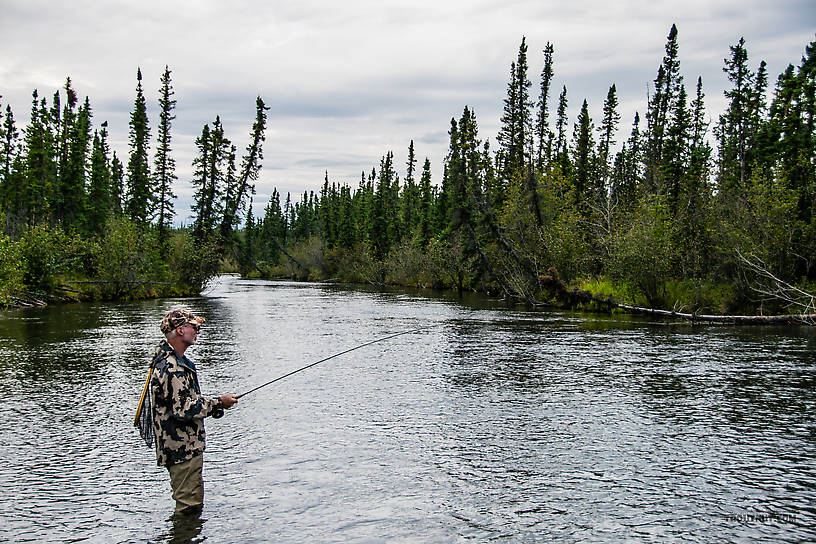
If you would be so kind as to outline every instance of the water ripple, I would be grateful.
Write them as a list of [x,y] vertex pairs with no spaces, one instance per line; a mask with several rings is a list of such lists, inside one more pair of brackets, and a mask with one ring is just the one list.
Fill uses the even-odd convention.
[[[7,401],[0,415],[0,515],[5,538],[15,542],[315,541],[320,542],[617,542],[804,541],[816,539],[816,366],[813,331],[802,329],[694,328],[626,318],[507,310],[500,302],[470,297],[464,305],[449,296],[281,282],[242,281],[226,277],[204,298],[119,304],[86,304],[0,314],[0,392]],[[208,317],[199,345],[192,348],[206,393],[241,391],[353,345],[421,325],[431,328],[356,351],[245,397],[224,419],[208,421],[205,518],[184,525],[172,520],[168,478],[132,428],[131,419],[162,313],[175,306],[185,306]]]

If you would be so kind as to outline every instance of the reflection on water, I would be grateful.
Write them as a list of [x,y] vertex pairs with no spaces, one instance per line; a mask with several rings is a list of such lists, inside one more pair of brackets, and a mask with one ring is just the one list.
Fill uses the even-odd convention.
[[[528,312],[471,294],[461,301],[455,295],[283,282],[241,281],[226,277],[202,298],[118,304],[84,304],[0,313],[0,393],[6,402],[0,413],[0,524],[10,541],[158,542],[377,541],[637,542],[804,541],[816,539],[816,351],[816,335],[812,329],[697,327],[615,316]],[[247,396],[221,420],[207,421],[204,518],[168,518],[173,509],[167,475],[130,424],[163,312],[180,304],[208,318],[199,343],[191,349],[206,393],[241,392],[328,355],[395,332],[426,326],[431,328],[357,350]]]
[[168,544],[191,544],[201,542],[207,539],[201,537],[202,529],[205,521],[200,514],[188,515],[190,514],[173,514],[168,521],[170,525],[170,530],[159,535],[155,540],[157,542],[165,542]]

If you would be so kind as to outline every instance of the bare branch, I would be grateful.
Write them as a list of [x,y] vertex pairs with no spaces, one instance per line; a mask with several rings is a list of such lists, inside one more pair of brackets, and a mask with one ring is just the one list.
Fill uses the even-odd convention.
[[759,280],[748,281],[749,287],[761,296],[762,301],[776,300],[784,302],[787,308],[796,308],[802,315],[802,320],[812,325],[814,324],[812,316],[816,311],[816,296],[788,283],[771,272],[763,260],[752,254],[745,255],[737,248],[736,254],[740,263],[745,270],[754,274]]

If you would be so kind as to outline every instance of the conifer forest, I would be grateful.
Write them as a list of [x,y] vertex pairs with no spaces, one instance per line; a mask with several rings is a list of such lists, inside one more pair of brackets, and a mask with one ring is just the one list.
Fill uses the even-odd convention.
[[[274,192],[256,218],[250,204],[262,166],[267,107],[259,96],[246,149],[236,149],[215,113],[196,139],[191,183],[195,190],[191,224],[180,228],[174,209],[174,186],[179,183],[173,153],[172,125],[176,101],[169,67],[159,81],[158,124],[150,123],[140,71],[128,129],[129,155],[120,157],[109,149],[107,122],[95,123],[90,98],[81,100],[70,79],[49,99],[33,90],[29,124],[18,127],[10,104],[0,109],[0,304],[69,299],[113,299],[195,294],[220,272],[239,272],[243,277],[321,280],[478,291],[530,305],[608,309],[614,302],[700,314],[813,314],[816,285],[816,143],[816,41],[804,45],[803,56],[771,81],[765,62],[752,59],[742,38],[723,53],[723,70],[729,82],[722,113],[708,110],[703,80],[685,81],[681,74],[677,27],[672,26],[641,109],[632,119],[620,119],[615,83],[605,93],[601,118],[591,119],[587,100],[552,86],[557,63],[555,44],[545,44],[541,74],[530,73],[527,39],[522,39],[509,73],[498,135],[480,134],[476,112],[467,105],[448,122],[449,144],[441,179],[432,179],[431,165],[407,134],[407,163],[397,165],[390,149],[356,180],[316,179],[315,188],[296,195]],[[568,100],[581,105],[576,118],[568,118]]]

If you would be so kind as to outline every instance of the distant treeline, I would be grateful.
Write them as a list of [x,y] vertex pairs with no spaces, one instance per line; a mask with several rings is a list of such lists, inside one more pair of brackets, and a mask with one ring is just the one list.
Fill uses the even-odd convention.
[[[725,94],[728,108],[710,126],[701,77],[689,94],[680,71],[677,27],[673,25],[642,116],[636,112],[627,138],[617,147],[619,117],[615,84],[607,92],[600,121],[592,121],[586,99],[569,131],[567,88],[551,89],[555,70],[554,45],[546,43],[536,99],[528,72],[528,46],[524,38],[511,68],[495,150],[479,135],[475,111],[465,106],[460,118],[450,120],[450,142],[440,186],[432,183],[429,160],[419,165],[412,140],[402,179],[390,151],[353,186],[325,179],[321,191],[300,194],[296,203],[275,192],[259,221],[248,215],[240,263],[242,274],[277,275],[481,290],[536,304],[553,300],[564,283],[638,303],[696,312],[773,311],[802,311],[797,304],[808,297],[787,297],[782,285],[806,287],[816,279],[816,164],[814,43],[809,43],[799,66],[790,65],[777,79],[770,103],[765,61],[751,67],[743,38],[731,47],[723,68],[732,86]],[[717,149],[710,145],[712,131]]]
[[[174,169],[169,137],[175,103],[168,69],[161,80],[159,130],[151,167],[148,152],[150,138],[140,73],[130,125],[130,154],[126,165],[108,151],[106,123],[92,131],[89,99],[80,105],[68,79],[63,107],[57,92],[50,106],[34,92],[31,120],[21,139],[7,106],[0,131],[0,191],[6,236],[0,240],[0,251],[17,259],[2,261],[0,291],[34,287],[32,246],[53,238],[45,263],[56,273],[103,279],[125,275],[129,281],[166,280],[195,291],[220,269],[234,267],[246,276],[289,277],[480,290],[533,304],[567,301],[565,287],[579,287],[639,304],[697,312],[797,311],[816,281],[816,179],[814,119],[816,76],[813,41],[798,66],[790,65],[777,79],[771,94],[765,62],[750,64],[744,39],[731,46],[723,68],[730,82],[726,110],[712,121],[708,118],[701,77],[689,92],[680,71],[678,32],[673,25],[641,116],[638,112],[620,145],[617,89],[611,84],[604,101],[602,119],[592,121],[586,99],[570,127],[567,88],[554,89],[555,49],[547,42],[537,87],[530,81],[527,42],[523,38],[510,72],[500,129],[493,146],[479,134],[475,112],[469,107],[450,121],[448,150],[440,183],[432,181],[430,161],[418,159],[412,140],[403,174],[391,151],[354,182],[333,182],[326,173],[322,189],[284,198],[275,189],[260,219],[245,211],[260,169],[266,108],[259,97],[249,144],[240,162],[217,116],[196,138],[194,222],[189,229],[172,229]],[[130,239],[135,251],[121,252],[122,238]],[[59,257],[70,247],[72,257]]]
[[235,225],[252,191],[260,169],[267,108],[259,97],[256,102],[257,112],[246,151],[238,165],[236,152],[216,116],[212,130],[207,124],[197,142],[201,155],[195,160],[196,218],[192,229],[173,229],[175,186],[177,179],[171,147],[171,130],[176,102],[168,67],[161,76],[158,129],[151,162],[150,128],[141,72],[137,70],[136,96],[129,124],[129,154],[126,163],[109,149],[107,121],[93,129],[91,104],[87,96],[81,104],[69,78],[61,92],[55,92],[50,103],[33,90],[29,125],[21,131],[16,127],[11,106],[0,112],[0,216],[3,228],[0,243],[0,304],[52,298],[129,298],[197,293],[218,272],[220,260],[232,251],[237,231]]

